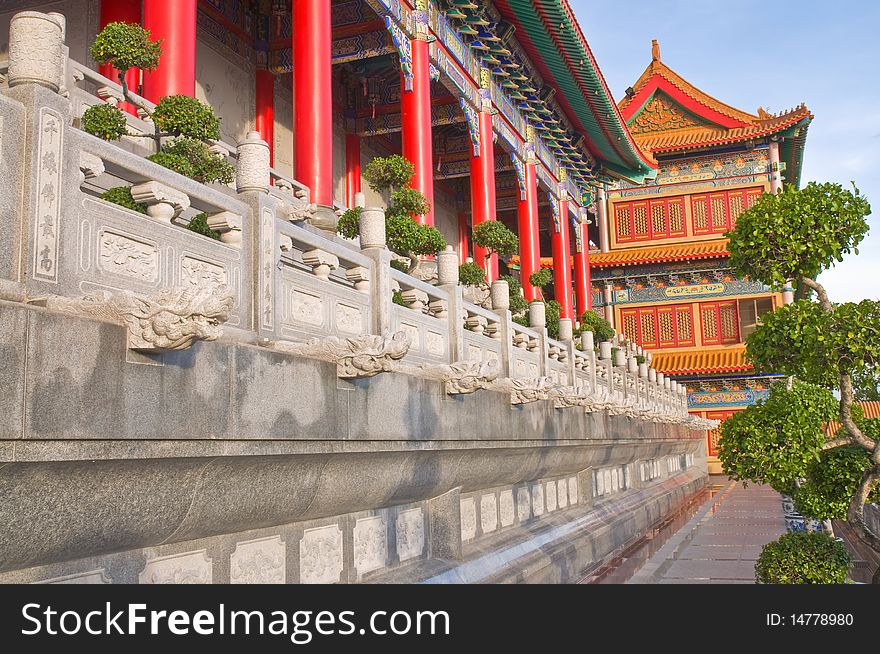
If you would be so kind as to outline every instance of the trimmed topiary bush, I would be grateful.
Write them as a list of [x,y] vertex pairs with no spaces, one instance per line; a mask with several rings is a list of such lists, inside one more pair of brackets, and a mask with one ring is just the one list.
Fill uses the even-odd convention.
[[162,53],[161,40],[155,41],[151,38],[151,32],[135,23],[113,22],[106,25],[96,37],[90,48],[90,54],[95,61],[100,64],[108,64],[120,71],[122,79],[127,70],[134,68],[151,71],[157,67]]
[[131,188],[127,186],[122,186],[109,189],[99,197],[104,200],[143,214],[147,214],[146,209],[143,205],[137,203],[134,199],[131,192]]
[[82,130],[107,141],[116,140],[127,134],[127,124],[126,119],[122,111],[116,107],[109,104],[102,103],[88,108],[83,114],[80,122]]
[[791,532],[764,546],[755,566],[756,582],[767,584],[840,584],[845,582],[847,574],[852,562],[847,550],[841,542],[824,533],[812,532]]
[[191,219],[187,226],[189,230],[203,235],[215,240],[220,240],[220,233],[210,228],[207,222],[207,213],[202,213],[198,214]]
[[187,177],[194,178],[195,170],[191,162],[185,156],[170,152],[163,151],[147,156],[147,159],[177,173]]
[[500,279],[508,282],[510,309],[511,313],[514,317],[519,316],[524,316],[528,308],[528,304],[525,299],[522,293],[522,287],[519,281],[514,277],[510,275],[502,275]]
[[560,303],[554,300],[550,300],[546,304],[545,314],[546,318],[546,326],[549,338],[559,339],[559,323],[561,311],[561,307]]
[[478,286],[486,283],[485,271],[475,262],[470,261],[460,265],[459,270],[459,282],[464,285]]
[[152,114],[153,121],[163,133],[202,140],[209,139],[216,140],[220,139],[220,118],[211,107],[194,98],[183,95],[172,95],[161,98]]
[[540,288],[544,288],[552,282],[553,278],[552,269],[546,268],[542,268],[534,272],[529,277],[529,283],[533,286]]
[[359,223],[361,211],[361,207],[355,207],[345,211],[340,217],[337,224],[337,234],[347,239],[355,239],[359,237]]
[[516,253],[519,246],[517,236],[501,222],[497,220],[487,220],[474,227],[472,235],[474,243],[478,246],[487,250],[489,256],[496,254],[500,256],[508,256]]
[[610,340],[614,337],[615,333],[609,322],[593,311],[585,311],[581,317],[581,331],[592,331],[594,335],[594,339],[596,343]]

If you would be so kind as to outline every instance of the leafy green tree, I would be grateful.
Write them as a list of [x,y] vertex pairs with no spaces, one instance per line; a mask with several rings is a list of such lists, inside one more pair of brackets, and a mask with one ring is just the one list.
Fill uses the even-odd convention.
[[135,24],[116,22],[107,25],[97,36],[90,50],[92,56],[99,64],[110,64],[119,70],[119,80],[125,100],[137,107],[154,122],[154,132],[146,134],[128,132],[125,115],[118,107],[102,104],[91,107],[82,114],[81,125],[83,130],[105,140],[117,140],[125,136],[153,139],[157,153],[148,158],[165,167],[204,183],[213,182],[227,184],[234,180],[234,167],[219,156],[211,152],[204,140],[218,140],[220,136],[220,119],[211,107],[190,96],[176,95],[162,97],[152,111],[128,88],[125,77],[128,70],[134,68],[153,70],[157,67],[162,53],[159,41],[152,40],[150,32]]
[[[746,340],[747,356],[758,370],[788,374],[790,382],[774,386],[767,401],[748,408],[724,423],[718,451],[725,470],[735,478],[765,483],[792,495],[798,505],[817,518],[840,516],[845,503],[845,516],[856,534],[875,551],[880,552],[880,534],[874,533],[864,521],[864,504],[874,495],[880,476],[880,450],[874,425],[863,421],[854,406],[855,381],[874,374],[880,359],[880,301],[866,300],[856,303],[833,303],[816,277],[850,252],[855,252],[867,233],[870,205],[854,185],[852,192],[839,185],[810,183],[803,190],[789,189],[778,195],[767,194],[738,218],[736,228],[728,234],[731,263],[738,273],[777,289],[790,280],[797,286],[800,300],[763,317],[760,325]],[[826,439],[823,425],[834,418],[842,424],[840,433]],[[830,390],[839,391],[839,400],[835,400]],[[880,584],[880,570],[873,581]]]
[[519,281],[514,277],[510,275],[502,275],[500,279],[508,282],[510,310],[514,321],[518,318],[525,320],[524,326],[528,326],[526,314],[528,308],[528,304],[523,296],[522,287]]
[[487,250],[486,260],[492,255],[507,256],[515,254],[518,250],[519,244],[517,236],[499,220],[486,220],[473,228],[473,242],[479,247]]
[[593,331],[594,337],[596,343],[605,341],[609,341],[614,338],[615,332],[610,323],[594,311],[588,310],[583,313],[580,320],[581,326],[580,331]]
[[486,283],[486,277],[485,272],[476,262],[468,261],[459,266],[459,280],[461,284],[466,285],[479,286]]
[[[374,158],[365,168],[364,176],[371,188],[378,193],[390,193],[390,204],[385,212],[386,239],[388,248],[397,254],[410,259],[410,265],[407,270],[411,275],[418,268],[422,256],[435,254],[446,247],[446,242],[439,230],[431,226],[418,223],[412,218],[429,213],[431,204],[422,193],[410,186],[414,170],[413,165],[400,155]],[[337,224],[337,233],[345,238],[353,239],[358,237],[361,208],[352,208],[343,213]]]

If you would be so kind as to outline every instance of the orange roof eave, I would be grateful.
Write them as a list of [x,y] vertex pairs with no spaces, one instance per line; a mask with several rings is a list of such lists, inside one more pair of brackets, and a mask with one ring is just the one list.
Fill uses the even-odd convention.
[[745,358],[745,346],[735,346],[684,352],[669,350],[653,351],[652,356],[652,367],[658,371],[668,375],[699,374],[714,374],[734,372],[746,372],[754,368]]
[[729,256],[726,239],[676,244],[613,250],[605,253],[591,254],[589,259],[590,267],[609,267],[631,265],[656,262],[681,261],[725,257]]

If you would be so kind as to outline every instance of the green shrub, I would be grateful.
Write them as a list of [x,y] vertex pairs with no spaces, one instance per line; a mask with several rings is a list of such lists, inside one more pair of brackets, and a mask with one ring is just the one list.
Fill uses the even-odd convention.
[[386,238],[389,249],[402,256],[435,254],[445,248],[446,244],[442,235],[435,227],[419,224],[407,215],[391,215],[386,217]]
[[545,314],[546,318],[546,326],[549,337],[556,339],[559,337],[559,323],[561,311],[561,307],[560,303],[554,300],[550,300],[546,304]]
[[755,565],[756,582],[766,584],[844,584],[851,562],[850,556],[842,543],[824,533],[792,532],[784,535],[777,540],[765,545]]
[[220,119],[211,107],[194,98],[183,95],[170,95],[160,99],[152,115],[152,119],[162,132],[199,140],[211,139],[216,140],[220,139]]
[[530,327],[529,322],[527,316],[513,316],[512,321],[520,325],[526,327]]
[[123,73],[129,69],[134,68],[150,71],[155,70],[158,65],[162,52],[161,41],[154,41],[149,31],[136,24],[119,22],[113,22],[106,25],[96,37],[90,49],[91,56],[97,63],[111,65]]
[[461,284],[466,285],[478,286],[486,283],[485,271],[476,263],[471,261],[460,265],[459,270],[459,279]]
[[529,282],[533,287],[543,288],[549,285],[553,280],[553,276],[552,269],[546,268],[542,268],[532,273],[529,277]]
[[359,224],[361,209],[360,207],[355,207],[345,211],[340,217],[337,226],[337,234],[347,239],[354,239],[359,237]]
[[399,259],[392,259],[390,262],[390,267],[402,272],[407,273],[409,270],[409,266],[403,261]]
[[86,132],[108,141],[116,140],[127,134],[127,126],[126,119],[122,111],[116,107],[106,103],[102,103],[88,108],[83,114],[81,120],[81,128]]
[[235,168],[223,158],[212,152],[204,142],[191,138],[181,137],[173,140],[162,148],[162,152],[171,155],[177,155],[189,161],[192,167],[192,175],[187,175],[198,181],[204,183],[216,182],[222,184],[228,184],[235,180]]
[[400,215],[408,217],[425,215],[429,213],[431,208],[430,203],[426,197],[419,191],[410,187],[406,187],[393,191],[391,198],[392,205],[387,212],[392,215]]
[[520,282],[514,277],[510,275],[502,275],[500,279],[508,282],[509,294],[510,310],[513,316],[523,316],[527,310],[528,305],[522,293],[522,288]]
[[142,214],[146,214],[146,208],[142,205],[137,203],[134,199],[131,192],[131,188],[127,186],[122,186],[109,189],[99,197],[104,200],[132,210]]
[[187,226],[189,230],[203,235],[216,240],[220,240],[220,233],[210,228],[207,222],[207,213],[202,213],[198,214],[191,219]]
[[605,341],[609,341],[614,337],[615,333],[609,322],[600,316],[595,312],[590,310],[583,313],[581,317],[581,331],[592,331],[594,335],[594,339],[596,343]]
[[375,192],[381,192],[391,189],[400,189],[406,187],[410,182],[415,172],[414,165],[401,155],[393,155],[386,157],[378,157],[371,160],[364,170],[364,177]]
[[181,155],[164,151],[160,151],[147,157],[147,159],[162,166],[189,178],[193,178],[195,173],[192,163],[186,158]]
[[494,253],[503,256],[515,254],[519,246],[517,236],[501,222],[497,220],[487,220],[474,227],[472,233],[474,242],[477,246],[487,249],[490,255]]
[[397,290],[393,290],[392,299],[393,303],[401,306],[408,307],[408,305],[404,299],[401,291]]

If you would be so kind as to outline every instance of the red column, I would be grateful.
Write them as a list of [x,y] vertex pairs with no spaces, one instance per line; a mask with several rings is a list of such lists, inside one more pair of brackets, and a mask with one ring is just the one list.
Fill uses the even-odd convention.
[[469,255],[468,222],[467,214],[463,212],[458,212],[459,240],[458,247],[460,264],[464,263]]
[[588,226],[579,222],[573,227],[580,235],[576,242],[574,258],[574,270],[577,314],[575,318],[579,321],[582,314],[592,308],[591,281],[589,263],[589,247]]
[[361,192],[361,142],[360,137],[356,134],[346,134],[346,203],[347,207],[351,208],[355,206],[355,194]]
[[433,166],[432,151],[431,98],[428,41],[416,38],[411,41],[412,61],[412,69],[411,90],[406,90],[406,76],[401,72],[401,85],[402,155],[414,165],[415,173],[412,182],[412,187],[424,194],[430,204],[430,210],[427,215],[417,217],[420,222],[430,225],[434,224]]
[[331,75],[331,31],[330,0],[296,0],[293,4],[293,63],[295,74],[294,106],[295,140],[295,178],[311,189],[311,202],[325,206],[333,206],[332,126],[333,122]]
[[152,102],[157,102],[163,96],[179,94],[195,97],[196,35],[196,0],[176,0],[172,10],[167,0],[143,0],[143,26],[150,31],[153,39],[162,39],[162,54],[158,68],[153,73],[145,72],[144,77],[143,95]]
[[558,199],[558,224],[552,225],[552,250],[554,274],[554,293],[556,300],[561,305],[560,318],[573,318],[572,297],[571,259],[568,217],[568,199]]
[[[479,116],[479,130],[480,142],[478,156],[471,149],[470,164],[471,175],[470,181],[473,228],[485,221],[496,219],[495,173],[492,116],[488,111],[480,111]],[[498,279],[498,258],[496,254],[486,259],[487,249],[478,247],[474,244],[474,259],[486,273],[487,282],[490,283]]]
[[520,198],[518,205],[518,224],[520,251],[521,283],[526,301],[538,299],[538,290],[529,283],[529,276],[540,268],[540,251],[538,213],[536,167],[534,163],[524,163],[525,176],[525,199]]
[[275,75],[270,71],[263,69],[256,69],[255,101],[256,107],[255,129],[269,145],[270,159],[270,165],[274,166],[274,105]]
[[[141,0],[102,0],[100,6],[100,29],[113,22],[120,22],[141,24]],[[140,69],[129,69],[125,77],[126,84],[131,92],[138,93],[140,84]],[[119,71],[109,64],[99,66],[99,72],[106,77],[118,83]],[[127,102],[123,102],[118,105],[120,109],[136,115],[136,107]]]

